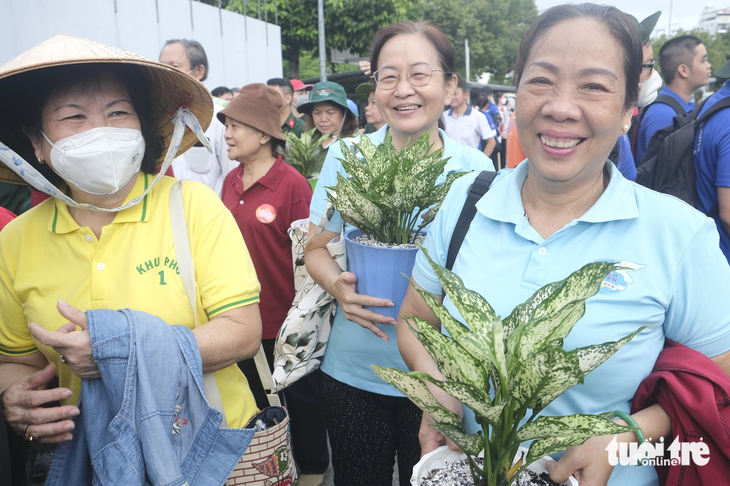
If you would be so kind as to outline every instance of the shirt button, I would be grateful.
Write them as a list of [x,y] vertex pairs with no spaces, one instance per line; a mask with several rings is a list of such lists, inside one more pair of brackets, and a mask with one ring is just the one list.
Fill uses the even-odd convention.
[[544,247],[540,247],[542,248],[539,248],[538,253],[543,256],[546,255],[547,251],[548,250]]
[[243,199],[242,201],[241,199],[239,202],[240,205],[243,205],[244,203]]
[[93,241],[93,237],[90,235],[86,235],[86,237],[85,238],[87,242],[91,242]]
[[105,264],[103,263],[98,263],[97,265],[97,269],[102,270],[105,268]]

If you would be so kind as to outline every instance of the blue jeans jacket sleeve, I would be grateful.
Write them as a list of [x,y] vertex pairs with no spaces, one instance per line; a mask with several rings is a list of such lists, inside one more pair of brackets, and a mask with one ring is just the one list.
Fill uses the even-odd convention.
[[46,485],[85,484],[120,485],[141,485],[145,484],[207,486],[223,484],[247,448],[255,433],[254,429],[221,429],[222,413],[208,405],[203,388],[202,363],[195,338],[187,327],[169,325],[155,316],[126,309],[121,311],[95,310],[86,312],[93,354],[101,375],[101,379],[83,380],[79,402],[80,414],[76,419],[74,438],[58,447]]

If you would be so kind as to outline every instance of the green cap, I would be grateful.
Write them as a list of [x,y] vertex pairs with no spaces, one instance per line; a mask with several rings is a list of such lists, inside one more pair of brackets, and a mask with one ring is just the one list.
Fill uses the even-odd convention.
[[350,109],[347,103],[347,97],[344,89],[340,84],[333,82],[322,82],[314,84],[309,100],[299,105],[296,109],[301,113],[310,114],[311,110],[316,103],[325,102],[330,102],[341,106],[349,111],[355,116],[357,116]]
[[375,90],[375,87],[371,83],[367,82],[358,85],[355,91],[356,96],[360,101],[367,102],[369,94]]
[[728,61],[720,68],[714,73],[716,77],[726,79],[730,79],[730,61]]
[[642,40],[642,46],[649,42],[651,34],[653,30],[656,25],[661,14],[661,11],[658,11],[646,18],[640,22],[631,14],[626,14],[632,21],[636,26],[639,31],[640,36]]

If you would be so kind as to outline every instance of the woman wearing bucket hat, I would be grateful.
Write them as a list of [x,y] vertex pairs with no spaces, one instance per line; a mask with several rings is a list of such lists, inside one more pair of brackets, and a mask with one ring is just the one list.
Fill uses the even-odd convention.
[[311,94],[309,101],[298,105],[298,111],[311,116],[315,129],[315,138],[327,134],[331,135],[322,142],[320,155],[324,161],[328,149],[337,139],[352,136],[357,131],[357,116],[350,108],[347,103],[347,98],[344,88],[336,82],[321,82],[314,85]]
[[[284,100],[277,88],[258,83],[244,86],[237,97],[217,115],[226,128],[225,135],[229,157],[241,164],[228,174],[223,184],[222,201],[232,213],[248,246],[261,286],[262,344],[269,363],[273,363],[274,341],[295,296],[291,243],[288,232],[292,222],[308,218],[312,191],[309,182],[295,169],[284,161],[282,154],[286,139],[281,127],[279,113]],[[325,423],[319,399],[318,383],[315,376],[309,375],[284,391],[291,422],[293,453],[301,473],[300,484],[308,481],[310,476],[323,475],[329,463]],[[251,383],[251,388],[260,407],[266,407],[266,396],[253,361],[250,359],[238,364]]]
[[[68,35],[58,35],[0,67],[0,162],[0,179],[29,184],[52,197],[9,224],[0,235],[0,386],[3,410],[10,426],[27,440],[54,443],[71,439],[81,380],[99,377],[82,309],[134,309],[158,316],[166,322],[193,328],[205,373],[213,373],[220,391],[228,427],[242,429],[257,410],[247,382],[235,363],[257,353],[262,328],[257,304],[259,287],[250,257],[233,218],[213,192],[196,182],[185,183],[182,194],[197,285],[194,317],[180,277],[171,226],[169,196],[175,180],[162,175],[175,157],[201,140],[213,114],[213,103],[207,88],[185,73],[120,49]],[[54,375],[58,376],[60,388],[42,390]],[[61,407],[42,408],[43,404],[60,400]],[[156,167],[162,165],[161,175],[154,176]]]
[[[399,353],[394,319],[366,309],[362,306],[391,307],[395,304],[388,300],[359,294],[355,291],[357,278],[352,272],[342,272],[327,250],[326,244],[339,235],[345,225],[336,211],[325,230],[311,240],[305,250],[305,261],[311,277],[339,302],[321,369],[321,390],[326,413],[336,483],[351,486],[388,486],[392,484],[392,467],[397,454],[400,486],[408,486],[412,468],[420,456],[418,433],[422,415],[419,409],[395,389],[378,378],[370,368],[371,364],[407,369]],[[443,158],[448,159],[442,181],[448,172],[495,170],[488,158],[478,150],[458,144],[436,127],[444,105],[451,101],[456,85],[454,52],[446,35],[430,23],[401,22],[384,28],[374,38],[371,47],[373,78],[376,83],[374,97],[380,113],[387,123],[377,132],[366,136],[374,145],[381,145],[389,133],[396,151],[413,144],[422,134],[429,133],[432,150],[443,149]],[[328,201],[328,188],[336,185],[338,175],[346,176],[340,144],[335,144],[328,153],[310,206],[310,235],[320,221]]]

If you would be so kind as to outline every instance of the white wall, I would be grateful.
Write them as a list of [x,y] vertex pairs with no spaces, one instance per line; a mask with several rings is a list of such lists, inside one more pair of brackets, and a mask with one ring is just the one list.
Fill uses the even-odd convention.
[[172,38],[185,38],[197,40],[205,48],[209,63],[209,74],[205,83],[211,90],[218,86],[239,87],[254,82],[264,82],[271,77],[283,77],[280,27],[249,17],[223,10],[204,4],[190,0],[0,0],[0,18],[4,26],[0,29],[0,66],[54,35],[68,33],[118,47],[156,60],[165,41]]

